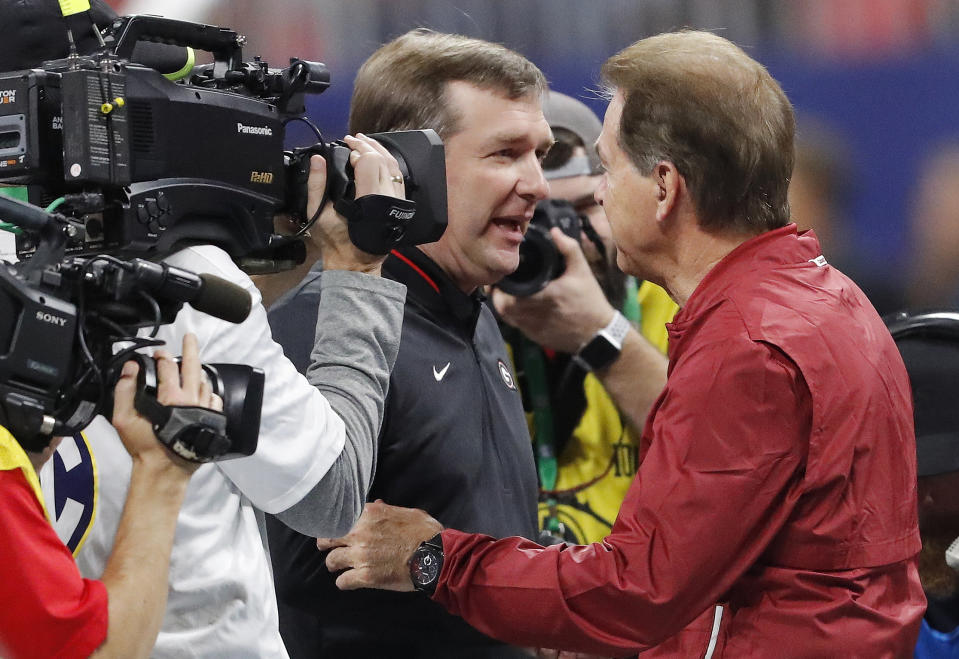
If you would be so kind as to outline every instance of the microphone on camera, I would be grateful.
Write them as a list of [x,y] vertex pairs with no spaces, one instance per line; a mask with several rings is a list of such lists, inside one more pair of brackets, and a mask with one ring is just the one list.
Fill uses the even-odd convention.
[[233,323],[239,323],[246,319],[252,307],[252,299],[245,289],[222,278],[206,273],[198,275],[192,272],[163,263],[156,263],[142,259],[131,259],[132,274],[141,286],[155,294],[171,301],[190,303],[196,310]]

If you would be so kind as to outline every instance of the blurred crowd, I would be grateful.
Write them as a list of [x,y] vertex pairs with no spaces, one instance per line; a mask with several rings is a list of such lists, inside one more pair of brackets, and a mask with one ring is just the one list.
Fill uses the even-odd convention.
[[[170,0],[110,0],[119,13],[151,13],[227,26],[248,36],[245,56],[260,55],[277,66],[293,55],[326,63],[331,71],[333,86],[321,96],[311,99],[310,114],[327,136],[345,135],[350,83],[360,63],[380,44],[416,25],[499,41],[527,55],[543,69],[553,88],[580,97],[596,87],[595,66],[609,55],[639,37],[685,26],[716,31],[739,43],[770,68],[799,112],[797,167],[791,192],[794,220],[803,228],[813,228],[823,242],[827,257],[850,274],[882,314],[908,308],[950,305],[959,300],[959,241],[953,240],[959,190],[959,128],[953,124],[959,110],[959,86],[944,85],[957,65],[956,46],[959,42],[959,5],[941,0],[774,1],[652,0],[641,3],[611,0],[598,7],[568,0],[513,0],[507,4],[485,0],[357,0],[347,4],[328,0],[286,0],[279,12],[274,5],[242,0]],[[293,128],[291,140],[309,140],[310,136]],[[598,98],[592,108],[601,114],[603,105]],[[528,30],[528,23],[545,26],[543,30]]]

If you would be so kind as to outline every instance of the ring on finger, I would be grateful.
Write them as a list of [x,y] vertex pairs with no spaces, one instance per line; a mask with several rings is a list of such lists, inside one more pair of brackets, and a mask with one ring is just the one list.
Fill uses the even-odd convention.
[[403,176],[399,174],[395,174],[390,176],[390,181],[397,184],[400,184],[404,182],[404,180]]

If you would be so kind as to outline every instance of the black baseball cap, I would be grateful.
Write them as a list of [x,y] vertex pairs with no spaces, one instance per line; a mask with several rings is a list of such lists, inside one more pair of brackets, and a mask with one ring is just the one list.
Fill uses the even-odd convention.
[[[91,0],[89,13],[84,12],[65,18],[62,14],[57,0],[0,0],[0,71],[14,71],[38,67],[45,61],[63,58],[69,54],[68,25],[73,35],[77,51],[81,55],[93,53],[101,46],[93,30],[92,21],[101,30],[112,24],[118,17],[114,10],[103,0]],[[172,76],[186,75],[192,67],[194,55],[192,49],[172,45],[144,41],[136,43],[131,61]]]

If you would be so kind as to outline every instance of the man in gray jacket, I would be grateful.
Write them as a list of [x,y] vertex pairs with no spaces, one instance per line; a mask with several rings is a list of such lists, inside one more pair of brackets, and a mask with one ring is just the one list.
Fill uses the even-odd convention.
[[[220,248],[207,245],[186,248],[168,257],[165,262],[197,272],[212,273],[247,289],[255,301],[250,316],[238,326],[204,315],[187,306],[157,335],[176,351],[185,332],[197,334],[201,361],[243,363],[262,368],[266,376],[258,449],[253,456],[202,465],[191,480],[178,521],[171,561],[167,610],[153,656],[287,657],[280,635],[272,576],[261,533],[262,511],[277,514],[298,529],[313,536],[346,531],[360,513],[372,475],[372,462],[390,373],[398,346],[406,288],[378,276],[382,259],[359,252],[349,243],[343,220],[328,207],[314,230],[325,236],[323,298],[316,317],[316,340],[307,377],[301,376],[273,341],[257,289]],[[112,548],[132,465],[111,425],[99,417],[82,434],[65,440],[42,476],[45,495],[58,532],[74,552],[84,577],[99,578]],[[402,196],[402,185],[390,181],[397,163],[372,141],[349,138],[359,195],[375,193]],[[310,207],[315,210],[325,185],[325,165],[317,155],[311,164]]]

